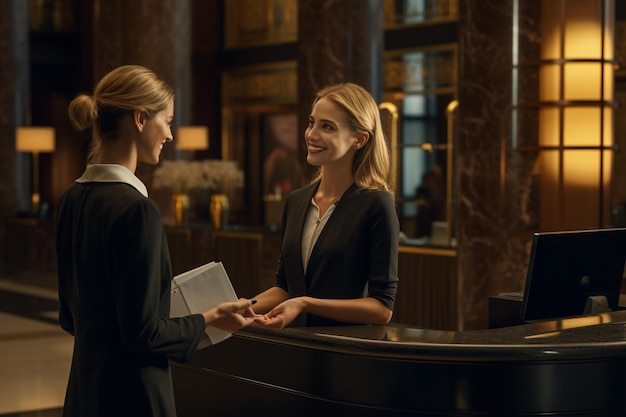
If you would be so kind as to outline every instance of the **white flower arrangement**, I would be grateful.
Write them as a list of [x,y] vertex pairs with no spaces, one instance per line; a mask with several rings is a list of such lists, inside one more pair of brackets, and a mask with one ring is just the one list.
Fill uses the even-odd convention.
[[166,188],[170,189],[175,193],[187,193],[193,190],[207,190],[211,193],[226,193],[235,188],[241,188],[244,184],[244,178],[242,170],[239,169],[236,161],[224,160],[208,160],[198,161],[164,160],[154,172],[153,177],[153,187],[157,189],[160,188]]

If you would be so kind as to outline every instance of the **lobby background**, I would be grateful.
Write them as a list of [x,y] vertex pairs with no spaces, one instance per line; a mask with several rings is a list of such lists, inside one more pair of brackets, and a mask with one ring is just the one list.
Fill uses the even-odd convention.
[[[266,114],[296,113],[299,131],[303,131],[315,90],[331,82],[352,81],[365,85],[382,102],[392,97],[385,65],[398,56],[416,51],[453,51],[454,72],[446,94],[457,101],[454,172],[455,180],[454,232],[455,244],[442,247],[405,246],[401,254],[404,305],[426,308],[411,315],[433,327],[464,329],[487,328],[489,296],[523,288],[532,232],[542,227],[536,187],[537,154],[518,152],[512,138],[518,134],[535,143],[537,134],[530,126],[512,127],[513,90],[523,84],[512,81],[515,36],[529,46],[521,55],[540,47],[535,2],[520,0],[480,0],[424,2],[436,12],[430,21],[399,25],[383,19],[386,2],[374,0],[328,0],[321,9],[317,0],[281,1],[245,1],[159,0],[157,8],[154,1],[30,1],[50,8],[51,14],[33,23],[33,9],[23,0],[0,1],[0,126],[0,251],[0,274],[10,274],[16,258],[5,255],[26,244],[21,266],[43,274],[54,273],[53,226],[45,219],[16,219],[16,213],[29,209],[31,158],[15,151],[15,127],[27,125],[50,125],[56,128],[56,148],[53,154],[41,154],[40,185],[43,200],[53,205],[67,185],[82,173],[87,142],[70,127],[66,114],[67,104],[78,92],[89,91],[96,80],[113,67],[131,62],[149,66],[176,88],[176,125],[207,125],[211,133],[209,150],[197,152],[193,158],[240,158],[246,173],[246,189],[239,209],[233,212],[234,222],[254,227],[263,225],[263,189],[257,181],[261,171],[260,123]],[[611,212],[626,200],[626,173],[623,152],[615,150]],[[619,62],[626,39],[623,28],[624,8],[616,2],[616,56]],[[626,140],[623,112],[618,106],[615,115],[615,142],[623,145]],[[285,20],[270,31],[261,17],[280,10]],[[616,71],[615,100],[619,102],[625,95],[624,73]],[[157,190],[149,190],[167,217],[170,198]],[[579,227],[590,228],[611,226],[616,221],[609,215]],[[189,158],[168,145],[162,156],[167,159]],[[137,175],[149,184],[153,167],[140,167]],[[572,217],[581,207],[564,207],[563,217]],[[228,8],[235,4],[235,23],[229,20]],[[431,270],[446,270],[446,281],[441,278]],[[520,34],[512,29],[519,21],[525,24]],[[274,35],[280,41],[254,42]],[[297,26],[296,39],[288,30]]]

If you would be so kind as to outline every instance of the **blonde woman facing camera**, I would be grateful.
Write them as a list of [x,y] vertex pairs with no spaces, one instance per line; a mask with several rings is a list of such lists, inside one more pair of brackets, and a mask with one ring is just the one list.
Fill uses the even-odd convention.
[[389,163],[389,151],[382,131],[378,107],[369,92],[355,84],[347,83],[330,86],[318,92],[314,101],[304,137],[308,151],[307,162],[320,168],[311,184],[291,193],[287,198],[283,215],[281,248],[275,285],[257,296],[258,303],[253,309],[264,316],[255,320],[256,325],[279,329],[288,326],[322,326],[346,324],[386,324],[391,320],[397,285],[397,268],[399,225],[393,196],[388,183]]
[[146,187],[134,174],[139,163],[157,164],[165,144],[173,140],[170,125],[173,118],[174,92],[151,71],[141,66],[122,66],[108,73],[96,86],[93,95],[80,94],[69,105],[69,117],[78,130],[92,129],[93,142],[85,172],[61,196],[57,221],[57,249],[60,307],[59,317],[62,328],[74,336],[74,350],[63,412],[63,416],[134,416],[176,416],[170,372],[169,360],[186,361],[193,352],[208,325],[232,332],[253,322],[250,300],[226,303],[203,313],[175,319],[169,319],[171,268],[166,239],[158,208],[148,197]]

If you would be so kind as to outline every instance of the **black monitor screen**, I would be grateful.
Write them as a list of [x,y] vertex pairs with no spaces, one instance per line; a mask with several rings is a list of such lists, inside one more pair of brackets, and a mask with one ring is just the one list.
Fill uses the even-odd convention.
[[608,308],[615,311],[618,307],[619,297],[626,258],[626,229],[601,229],[595,230],[540,233],[534,233],[522,306],[521,318],[527,321],[583,315],[590,296],[604,296],[608,302]]

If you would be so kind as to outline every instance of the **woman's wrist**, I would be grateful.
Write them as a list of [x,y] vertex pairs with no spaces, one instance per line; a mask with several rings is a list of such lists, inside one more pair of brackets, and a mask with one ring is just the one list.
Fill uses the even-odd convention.
[[294,301],[297,301],[301,312],[303,312],[307,313],[311,303],[311,297],[305,296],[295,297]]
[[207,327],[211,325],[216,319],[217,313],[215,307],[211,309],[206,311],[202,313],[203,317],[204,317],[205,327]]

